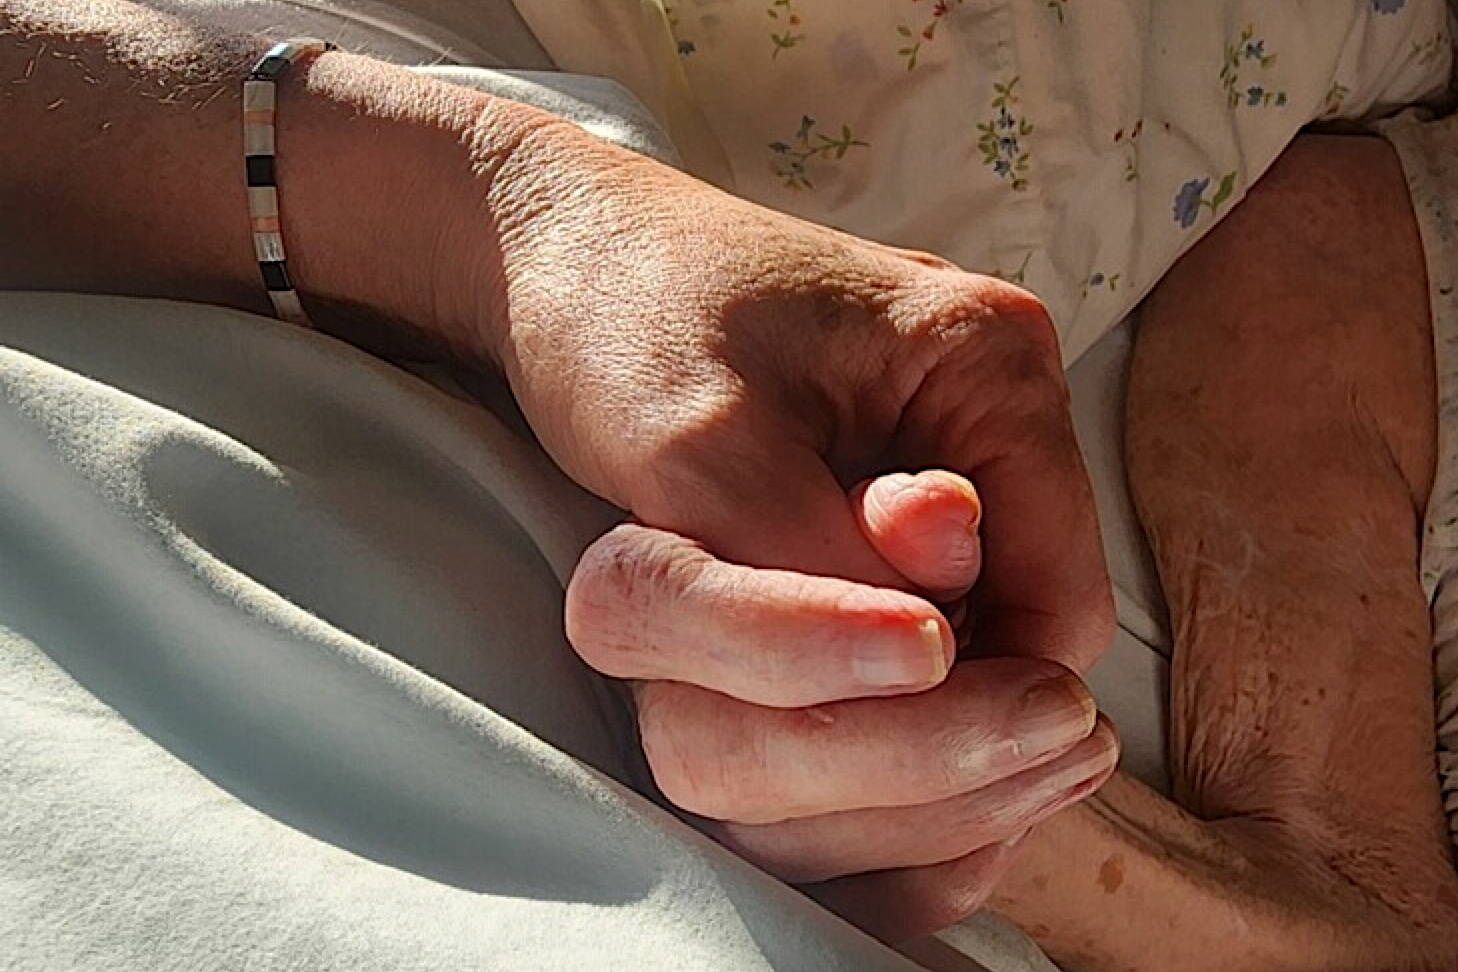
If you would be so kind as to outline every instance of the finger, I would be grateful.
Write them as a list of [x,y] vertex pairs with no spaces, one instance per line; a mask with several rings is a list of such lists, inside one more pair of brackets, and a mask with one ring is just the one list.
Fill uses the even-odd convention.
[[616,677],[687,682],[765,706],[798,707],[836,700],[923,690],[943,681],[956,653],[951,625],[931,603],[903,592],[785,571],[750,568],[718,560],[697,544],[674,534],[625,522],[595,542],[582,556],[567,589],[565,622],[569,639],[583,659],[600,671]]
[[[909,466],[953,469],[973,480],[983,503],[982,566],[976,593],[979,650],[994,654],[1025,654],[1057,660],[1082,673],[1097,659],[1112,638],[1114,615],[1092,492],[1072,428],[1056,338],[1043,307],[1024,290],[965,275],[931,274],[940,279],[939,316],[933,318],[941,356],[906,407],[897,457]],[[963,326],[946,327],[946,307],[960,290],[969,309]]]
[[1092,794],[1112,773],[1118,761],[1118,738],[1108,720],[1101,715],[1093,733],[1056,759],[980,789],[921,806],[856,810],[765,825],[711,824],[710,832],[737,853],[781,879],[794,883],[819,882],[847,875],[887,869],[945,863],[1020,834],[1053,814]]
[[917,473],[891,473],[863,482],[852,491],[852,504],[863,532],[879,555],[934,600],[949,601],[961,595],[976,581],[981,561],[981,546],[978,531],[982,507],[973,486],[961,476],[941,470],[928,470]]
[[631,511],[642,523],[693,538],[723,560],[754,567],[785,569],[909,591],[916,587],[881,557],[862,533],[842,485],[813,446],[789,439],[781,418],[747,407],[735,422],[726,422],[723,429],[706,430],[698,440],[676,440],[653,458],[632,495]]
[[806,709],[766,709],[692,686],[669,682],[644,683],[638,694],[638,716],[643,748],[657,785],[672,803],[699,816],[748,824],[767,823],[846,810],[931,803],[990,784],[1053,758],[1091,733],[1097,710],[1083,682],[1062,666],[1036,659],[1001,658],[959,663],[940,687],[921,694],[842,702]]
[[927,935],[961,921],[979,909],[1016,860],[1019,837],[980,849],[957,860],[929,867],[891,870],[843,878],[806,888],[806,892],[824,906],[883,942],[894,945]]

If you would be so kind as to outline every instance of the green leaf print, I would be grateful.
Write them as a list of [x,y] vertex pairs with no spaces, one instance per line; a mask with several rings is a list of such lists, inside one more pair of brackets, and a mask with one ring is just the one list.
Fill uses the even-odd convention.
[[771,0],[766,9],[767,16],[778,23],[784,25],[784,29],[777,31],[772,29],[769,35],[773,45],[771,55],[772,59],[777,58],[782,51],[793,49],[806,39],[806,33],[794,33],[794,28],[799,27],[803,21],[795,7],[795,0]]
[[1219,184],[1215,193],[1208,203],[1212,212],[1217,211],[1222,204],[1230,198],[1233,192],[1236,175],[1234,170],[1224,175]]
[[816,160],[827,162],[840,162],[852,148],[869,147],[869,142],[856,138],[848,124],[843,124],[838,136],[832,137],[817,130],[819,124],[812,116],[804,115],[791,141],[777,140],[767,145],[772,154],[770,168],[786,187],[792,189],[813,189],[810,162]]
[[1014,77],[1006,82],[993,82],[994,97],[991,101],[992,116],[988,121],[975,124],[978,135],[977,145],[983,156],[984,165],[990,167],[997,176],[1009,182],[1014,192],[1028,189],[1031,154],[1023,142],[1034,130],[1034,125],[1018,113],[1019,98],[1014,92],[1021,78]]
[[[915,69],[924,44],[934,42],[940,22],[963,4],[965,0],[934,0],[929,11],[929,15],[921,29],[916,29],[904,23],[897,24],[896,29],[898,35],[908,42],[897,48],[896,53],[905,60],[907,71]],[[914,4],[920,0],[912,0]]]

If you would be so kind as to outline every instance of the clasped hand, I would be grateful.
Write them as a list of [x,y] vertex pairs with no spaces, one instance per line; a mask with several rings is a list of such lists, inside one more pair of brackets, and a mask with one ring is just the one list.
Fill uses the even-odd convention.
[[1090,489],[1074,439],[1055,336],[1040,303],[1019,287],[762,209],[644,159],[575,141],[571,180],[523,188],[503,224],[501,298],[510,325],[497,351],[524,411],[546,447],[573,478],[633,514],[585,554],[568,591],[567,632],[583,659],[604,673],[633,681],[643,748],[662,793],[731,847],[785,879],[812,885],[825,902],[888,940],[927,931],[973,911],[1011,861],[1015,840],[1037,821],[1093,791],[1112,770],[1118,746],[1079,678],[1108,643],[1114,619]]

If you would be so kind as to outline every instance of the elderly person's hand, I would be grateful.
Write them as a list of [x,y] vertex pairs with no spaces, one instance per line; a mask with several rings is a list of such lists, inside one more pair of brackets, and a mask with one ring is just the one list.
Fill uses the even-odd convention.
[[[1074,675],[1059,665],[1030,658],[978,657],[957,663],[941,686],[920,694],[788,708],[826,695],[818,671],[850,666],[863,645],[897,645],[898,627],[926,613],[926,602],[894,590],[726,563],[679,536],[630,523],[617,528],[588,550],[569,589],[568,626],[580,652],[600,668],[654,680],[635,683],[644,744],[654,776],[672,801],[703,816],[700,826],[749,859],[789,881],[815,883],[810,890],[825,903],[884,939],[899,940],[944,926],[978,907],[1013,860],[1012,847],[1027,828],[1098,790],[1117,763],[1117,738]],[[882,476],[854,489],[847,507],[873,549],[921,589],[952,599],[974,581],[980,561],[977,496],[961,476],[935,471]]]

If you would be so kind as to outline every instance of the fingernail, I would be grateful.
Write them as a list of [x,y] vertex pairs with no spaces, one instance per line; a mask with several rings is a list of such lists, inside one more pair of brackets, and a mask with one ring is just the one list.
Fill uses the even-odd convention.
[[1117,759],[1118,744],[1111,734],[1097,732],[1066,756],[1060,758],[1060,762],[1066,760],[1067,764],[1050,777],[1046,784],[1049,790],[1064,796],[1069,795],[1083,784],[1106,773]]
[[1093,729],[1097,713],[1094,701],[1080,681],[1070,673],[1035,683],[1024,695],[1018,716],[1011,729],[1014,737],[1019,739],[1030,754],[1040,754],[1071,745],[1087,737]]
[[932,657],[938,661],[935,671],[935,679],[940,682],[955,661],[956,651],[955,637],[944,639],[942,626],[936,619],[924,619],[918,626],[922,640]]
[[973,487],[965,478],[947,471],[934,469],[924,471],[918,474],[918,478],[931,479],[950,486],[963,496],[971,509],[970,519],[963,522],[966,529],[974,535],[978,530],[982,511],[978,495]]
[[917,649],[908,650],[904,644],[892,644],[880,639],[859,646],[852,658],[852,672],[862,684],[875,687],[928,686],[938,683],[945,675],[951,663],[955,650],[955,645],[948,645],[942,634],[941,625],[934,619],[925,619],[917,624]]

